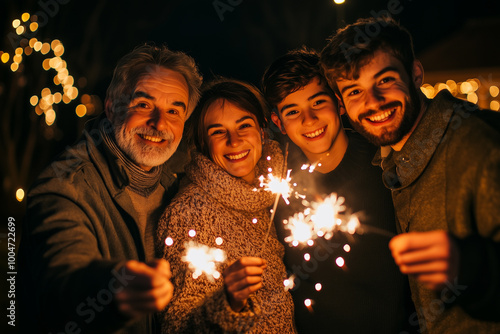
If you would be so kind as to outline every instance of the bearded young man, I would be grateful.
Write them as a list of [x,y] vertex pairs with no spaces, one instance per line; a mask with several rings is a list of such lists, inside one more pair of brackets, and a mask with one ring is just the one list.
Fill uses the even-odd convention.
[[[262,89],[267,100],[273,107],[271,118],[289,143],[288,167],[293,171],[292,177],[299,190],[310,202],[334,193],[344,198],[347,208],[358,215],[366,228],[374,228],[392,234],[397,233],[390,191],[382,184],[380,168],[372,165],[371,160],[377,148],[359,134],[343,127],[338,107],[338,100],[329,86],[321,71],[318,52],[305,48],[290,51],[275,60],[267,69],[262,78]],[[388,237],[372,233],[350,235],[337,232],[331,239],[318,238],[312,246],[292,247],[286,244],[284,261],[287,269],[294,278],[294,286],[291,291],[295,306],[295,322],[299,333],[381,333],[415,332],[416,327],[408,324],[408,317],[414,310],[410,297],[407,277],[400,273],[392,258],[388,245]],[[276,211],[276,228],[281,241],[290,235],[282,222],[302,208],[302,198],[290,198],[287,206],[283,201]],[[303,163],[316,166],[313,172],[301,169]],[[338,257],[345,259],[345,267],[335,264]],[[353,246],[347,252],[343,246],[349,244]],[[309,299],[313,305],[303,304]],[[322,287],[317,291],[318,283]]]
[[21,309],[23,332],[126,333],[155,333],[153,313],[164,308],[172,296],[169,264],[164,260],[154,259],[154,232],[158,218],[177,190],[178,182],[172,168],[166,163],[177,149],[182,136],[184,124],[197,103],[202,79],[192,58],[181,52],[175,52],[163,47],[144,45],[135,49],[119,61],[108,89],[105,105],[105,113],[87,126],[80,142],[67,150],[43,172],[29,193],[27,214],[19,252],[20,274],[23,294]]
[[354,128],[375,144],[381,147],[374,161],[383,168],[383,182],[392,192],[398,229],[404,233],[393,238],[390,243],[392,254],[401,271],[409,275],[413,298],[418,314],[409,320],[419,322],[421,330],[431,333],[491,333],[500,331],[500,223],[500,115],[455,98],[445,89],[430,101],[418,90],[423,81],[423,66],[415,59],[410,35],[391,18],[363,19],[336,32],[321,53],[322,67],[331,86],[337,93]]

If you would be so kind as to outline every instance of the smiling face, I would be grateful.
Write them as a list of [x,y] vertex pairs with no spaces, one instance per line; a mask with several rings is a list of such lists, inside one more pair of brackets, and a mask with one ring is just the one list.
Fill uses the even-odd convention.
[[251,113],[240,108],[234,104],[224,100],[218,99],[208,107],[204,119],[204,127],[206,135],[206,139],[211,160],[233,176],[242,178],[249,183],[253,183],[255,176],[255,167],[262,154],[262,133],[255,116]]
[[120,120],[120,116],[108,115],[115,126],[115,137],[119,147],[132,161],[145,170],[149,170],[153,167],[161,165],[169,159],[176,150],[182,137],[189,97],[188,87],[183,76],[177,72],[159,67],[144,76],[138,83],[134,91],[124,121]]
[[423,71],[419,62],[414,62],[413,71],[413,78],[409,76],[401,62],[389,53],[383,50],[378,50],[374,54],[372,59],[360,68],[358,79],[346,79],[336,80],[347,113],[354,128],[376,145],[381,146],[389,145],[393,146],[402,146],[413,128],[421,112],[419,96],[416,87],[420,87],[423,77]]
[[337,103],[331,95],[330,91],[327,87],[325,82],[320,82],[319,78],[314,78],[307,85],[288,95],[277,105],[277,109],[280,115],[272,114],[272,121],[301,149],[310,161],[318,161],[321,156],[336,151],[344,153],[346,148],[339,150],[339,145],[343,146],[347,144],[345,136],[337,109]]

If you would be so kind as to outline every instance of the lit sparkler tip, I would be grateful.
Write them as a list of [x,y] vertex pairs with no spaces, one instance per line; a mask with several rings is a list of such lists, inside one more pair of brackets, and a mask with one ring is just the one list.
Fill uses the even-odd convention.
[[295,275],[291,275],[289,278],[285,279],[283,283],[284,285],[285,291],[287,291],[292,289],[296,286],[295,285],[294,279],[295,281]]
[[171,237],[167,237],[165,240],[165,242],[166,246],[170,246],[173,245],[173,239]]

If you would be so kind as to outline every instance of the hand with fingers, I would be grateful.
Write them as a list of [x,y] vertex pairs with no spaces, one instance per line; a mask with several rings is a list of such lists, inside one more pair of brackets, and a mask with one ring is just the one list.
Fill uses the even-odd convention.
[[169,263],[163,259],[159,259],[149,263],[145,263],[133,260],[127,261],[124,266],[126,275],[131,278],[123,284],[122,288],[116,289],[118,290],[115,294],[115,298],[118,308],[124,315],[132,318],[145,315],[154,312],[161,311],[168,303],[172,297],[173,293],[173,286],[170,281],[171,274]]
[[455,240],[446,232],[442,230],[437,231],[404,233],[396,236],[390,241],[389,246],[396,263],[403,274],[411,275],[430,289],[438,291],[442,289],[448,281],[453,282],[458,275],[459,265],[459,251]]
[[230,265],[223,273],[224,279],[224,283],[229,303],[232,309],[237,312],[241,311],[247,304],[247,300],[251,294],[258,290],[262,287],[262,275],[267,265],[264,259],[256,257],[243,257]]

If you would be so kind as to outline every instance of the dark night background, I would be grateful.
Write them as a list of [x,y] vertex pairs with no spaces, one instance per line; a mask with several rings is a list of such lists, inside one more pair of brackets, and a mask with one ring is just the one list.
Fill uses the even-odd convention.
[[[195,58],[205,79],[209,80],[215,74],[246,80],[258,85],[263,71],[274,59],[289,50],[304,45],[321,50],[328,36],[345,23],[353,23],[357,18],[370,16],[387,10],[390,3],[398,3],[399,14],[393,15],[412,33],[417,56],[447,41],[471,21],[498,20],[500,16],[500,5],[498,0],[422,0],[371,0],[347,0],[343,5],[335,5],[332,0],[217,0],[229,7],[220,17],[214,6],[215,0],[139,1],[85,1],[69,0],[10,1],[2,0],[0,15],[0,50],[12,56],[7,63],[0,62],[0,114],[2,118],[0,136],[1,183],[0,204],[3,220],[0,231],[1,262],[6,263],[6,231],[7,217],[15,217],[18,244],[26,201],[18,202],[15,197],[16,189],[21,188],[27,191],[35,178],[54,156],[78,138],[85,122],[101,110],[106,91],[116,61],[138,44],[148,42],[168,45],[171,49],[184,51]],[[43,116],[37,116],[29,100],[47,86],[54,92],[62,89],[51,81],[55,70],[44,71],[41,65],[43,60],[54,55],[50,52],[46,55],[36,52],[24,57],[20,69],[14,73],[9,68],[18,40],[11,23],[25,13],[45,12],[47,20],[32,35],[42,42],[50,42],[56,38],[63,43],[65,51],[62,56],[80,94],[72,103],[55,105],[57,117],[54,125],[46,126]],[[487,52],[471,50],[479,67],[498,67],[499,43],[493,43]],[[483,29],[469,40],[463,40],[460,47],[466,49],[470,43],[485,44],[499,38],[500,30]],[[91,95],[96,110],[93,115],[78,118],[74,112],[83,94]],[[470,61],[460,54],[448,55],[459,65]],[[440,63],[430,60],[423,68],[430,69]],[[0,285],[1,295],[6,296],[5,279]],[[5,311],[6,303],[2,296],[0,308]],[[2,316],[2,327],[7,320]]]

